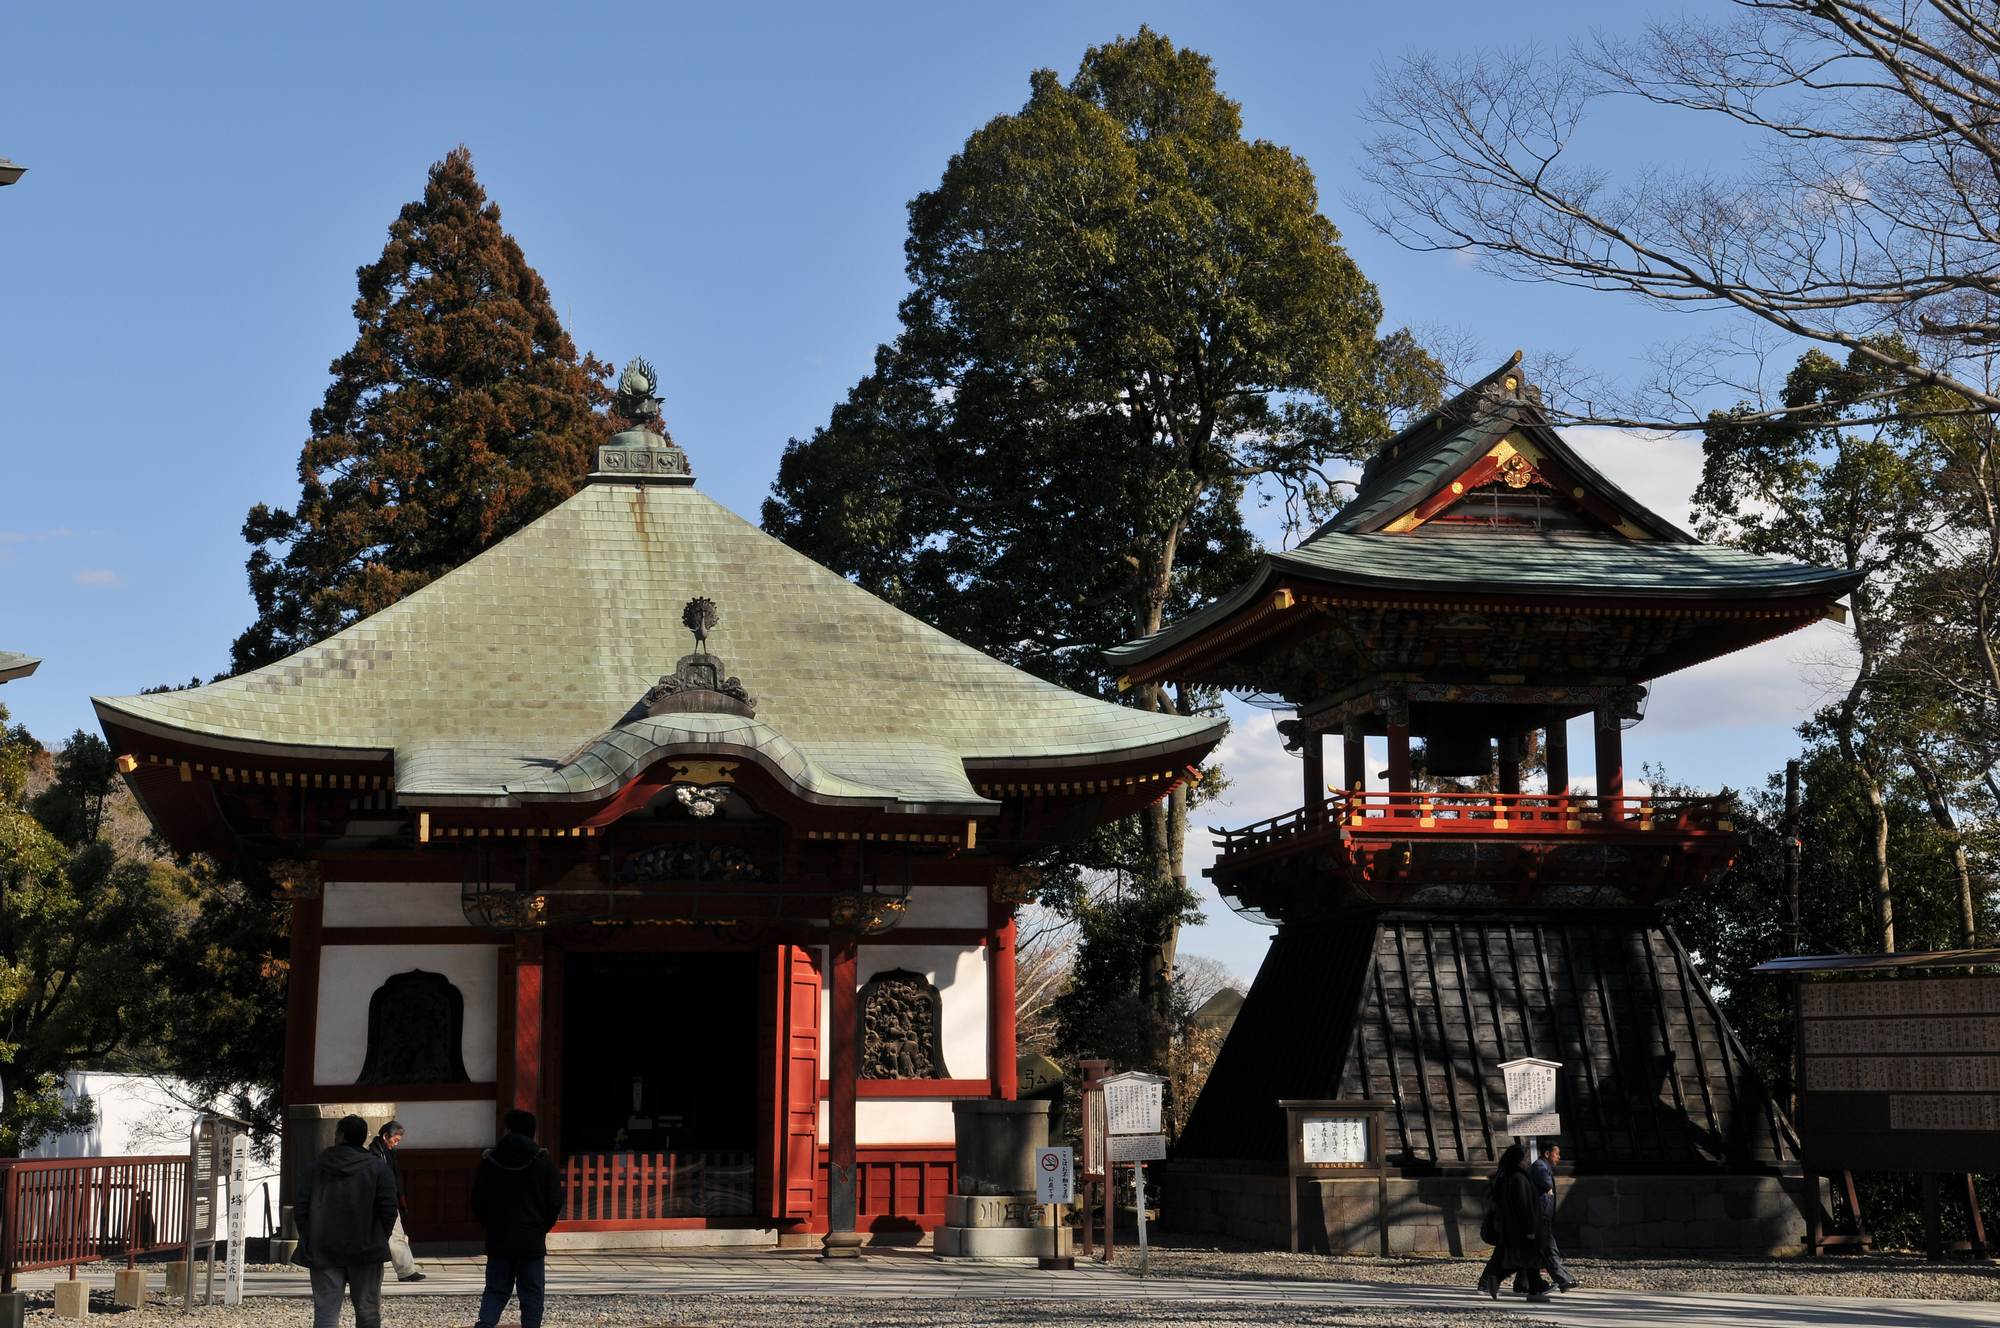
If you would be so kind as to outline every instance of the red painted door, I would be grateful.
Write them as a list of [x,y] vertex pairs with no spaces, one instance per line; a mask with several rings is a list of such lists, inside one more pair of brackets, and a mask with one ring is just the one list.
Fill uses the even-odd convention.
[[785,1218],[808,1219],[813,1211],[818,1172],[817,1156],[819,1105],[819,1028],[821,1009],[821,976],[815,951],[793,945],[789,950],[787,1066],[786,1064]]

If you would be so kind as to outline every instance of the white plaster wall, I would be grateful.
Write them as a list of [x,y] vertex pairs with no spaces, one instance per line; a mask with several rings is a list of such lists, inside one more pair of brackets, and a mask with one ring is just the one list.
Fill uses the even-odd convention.
[[[917,972],[939,988],[942,1018],[941,1038],[948,1077],[964,1079],[987,1078],[990,1068],[987,1057],[989,992],[986,948],[979,946],[871,944],[863,941],[857,953],[857,990],[878,973],[901,968]],[[820,1078],[830,1078],[831,982],[823,985],[819,1044]],[[830,979],[831,970],[825,946],[816,948],[821,973]]]
[[489,1083],[496,1078],[497,945],[421,945],[357,946],[337,945],[322,948],[318,1007],[315,1036],[315,1082],[319,1084],[351,1084],[360,1073],[365,1060],[369,1000],[387,977],[414,969],[443,973],[458,989],[464,998],[463,1059],[470,1080]]
[[858,949],[857,978],[862,985],[878,973],[901,968],[920,973],[940,990],[942,1019],[941,1038],[948,1078],[979,1079],[989,1076],[988,1047],[989,978],[985,948],[977,946],[864,944]]
[[974,886],[919,885],[911,887],[906,909],[898,926],[918,928],[970,928],[984,930],[990,921],[986,889]]
[[[904,1099],[866,1099],[856,1103],[856,1144],[953,1144],[955,1140],[952,1100]],[[830,1103],[821,1101],[819,1117],[819,1142],[830,1142]]]
[[404,1147],[419,1148],[490,1148],[498,1139],[495,1100],[478,1101],[418,1102],[398,1104],[396,1118],[406,1129]]
[[427,927],[468,925],[460,901],[461,886],[450,882],[326,882],[322,892],[322,925],[330,927]]

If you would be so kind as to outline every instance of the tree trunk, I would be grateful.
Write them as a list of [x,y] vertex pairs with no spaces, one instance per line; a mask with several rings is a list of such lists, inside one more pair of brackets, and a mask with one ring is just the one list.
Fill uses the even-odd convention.
[[[1842,753],[1859,778],[1871,812],[1873,824],[1873,849],[1875,872],[1873,904],[1881,950],[1886,953],[1896,950],[1892,876],[1888,853],[1889,821],[1882,787],[1871,760],[1856,739],[1860,702],[1875,673],[1875,623],[1871,605],[1864,586],[1856,589],[1851,596],[1857,648],[1861,658],[1853,681],[1839,708],[1835,726]],[[1856,553],[1850,549],[1847,563],[1850,568],[1857,566]]]
[[1977,901],[1964,840],[1946,795],[1942,779],[1923,753],[1914,747],[1907,753],[1910,767],[1923,790],[1935,824],[1951,846],[1954,867],[1959,883],[1960,924],[1961,942],[1967,949],[1977,945]]

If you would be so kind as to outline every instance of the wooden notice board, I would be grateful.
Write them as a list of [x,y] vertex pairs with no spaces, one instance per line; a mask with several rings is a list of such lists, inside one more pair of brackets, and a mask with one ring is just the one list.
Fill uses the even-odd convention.
[[1375,1178],[1377,1195],[1376,1213],[1382,1253],[1388,1254],[1387,1173],[1382,1132],[1382,1112],[1391,1104],[1373,1100],[1280,1100],[1278,1106],[1286,1112],[1291,1251],[1299,1252],[1299,1182],[1311,1178]]
[[1798,987],[1800,1090],[1799,1126],[1806,1165],[1819,1174],[1843,1171],[1988,1172],[2000,1169],[2000,976],[1897,976],[1841,980],[1803,980]]

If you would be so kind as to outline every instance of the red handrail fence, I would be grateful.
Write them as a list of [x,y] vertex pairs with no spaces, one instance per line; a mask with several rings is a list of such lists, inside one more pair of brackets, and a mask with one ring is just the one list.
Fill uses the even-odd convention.
[[79,1265],[123,1256],[129,1268],[139,1255],[181,1247],[186,1237],[189,1159],[185,1156],[129,1156],[108,1158],[0,1159],[0,1290],[12,1291],[17,1272],[67,1266],[73,1278]]

